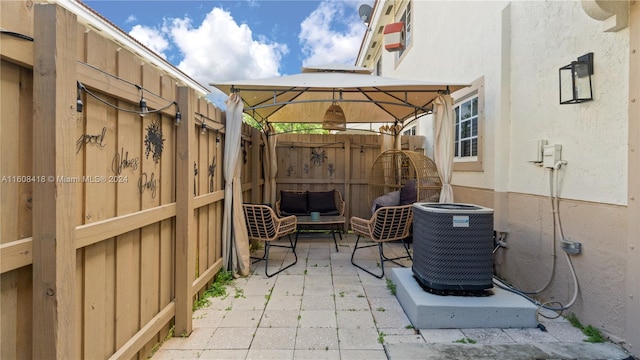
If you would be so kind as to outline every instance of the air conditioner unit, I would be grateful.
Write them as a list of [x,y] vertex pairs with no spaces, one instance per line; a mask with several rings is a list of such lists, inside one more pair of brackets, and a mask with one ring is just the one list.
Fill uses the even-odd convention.
[[384,39],[385,49],[390,52],[404,50],[405,48],[405,31],[404,22],[398,22],[385,25],[383,33],[384,35]]
[[413,239],[414,249],[412,270],[417,280],[426,291],[443,294],[463,295],[486,290],[492,288],[493,264],[492,254],[493,248],[493,209],[471,204],[453,203],[414,203],[414,235]]

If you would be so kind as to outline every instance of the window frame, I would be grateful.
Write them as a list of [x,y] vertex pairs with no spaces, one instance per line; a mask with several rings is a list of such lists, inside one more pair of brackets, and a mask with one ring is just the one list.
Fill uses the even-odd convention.
[[[404,22],[405,39],[405,48],[396,52],[394,57],[396,66],[404,57],[410,48],[413,41],[412,31],[413,23],[413,13],[414,11],[412,2],[414,0],[409,0],[404,8],[401,13],[402,14],[398,20]],[[408,19],[408,21],[403,21],[404,19]]]
[[[483,172],[484,133],[485,113],[484,75],[471,83],[469,87],[459,90],[452,94],[454,106],[453,104],[454,117],[453,120],[454,131],[459,131],[455,122],[455,108],[470,100],[477,96],[477,155],[468,157],[456,157],[454,154],[453,165],[453,171],[472,171]],[[455,142],[455,134],[454,139]]]

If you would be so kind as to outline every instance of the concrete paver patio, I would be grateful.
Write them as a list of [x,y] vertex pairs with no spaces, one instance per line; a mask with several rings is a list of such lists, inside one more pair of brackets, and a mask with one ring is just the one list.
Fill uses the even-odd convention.
[[[510,359],[580,358],[585,359],[631,359],[625,351],[613,344],[587,344],[581,331],[562,318],[550,320],[540,316],[540,322],[546,326],[546,333],[536,328],[512,329],[414,329],[384,278],[378,279],[354,267],[350,262],[351,251],[355,242],[355,235],[345,235],[337,253],[331,237],[300,237],[297,248],[298,263],[274,277],[267,278],[264,273],[264,261],[252,265],[252,273],[249,277],[236,279],[225,298],[210,298],[210,305],[194,312],[193,334],[186,338],[174,337],[164,343],[151,359],[367,359],[459,359],[463,358]],[[377,248],[358,250],[357,259],[372,270],[379,271]],[[276,271],[282,263],[287,264],[293,259],[290,252],[285,255],[285,249],[271,248],[271,259],[269,273]],[[385,254],[390,257],[401,254],[402,244],[385,244]],[[385,263],[385,269],[391,268],[393,263]],[[471,340],[474,344],[460,342]]]

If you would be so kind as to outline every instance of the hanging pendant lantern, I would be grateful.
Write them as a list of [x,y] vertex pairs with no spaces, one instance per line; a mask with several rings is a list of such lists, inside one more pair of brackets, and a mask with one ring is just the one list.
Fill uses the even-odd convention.
[[346,131],[346,119],[344,113],[342,109],[338,104],[334,102],[326,111],[323,118],[322,128],[326,130],[331,130]]

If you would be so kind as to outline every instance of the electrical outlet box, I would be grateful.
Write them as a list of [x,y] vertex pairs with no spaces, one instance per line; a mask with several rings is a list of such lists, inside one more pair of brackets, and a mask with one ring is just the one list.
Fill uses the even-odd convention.
[[558,144],[554,144],[552,145],[545,145],[543,148],[543,166],[546,168],[554,168],[557,163],[561,160],[561,152],[562,146]]
[[563,240],[562,243],[562,249],[567,253],[571,255],[577,255],[581,253],[581,244],[582,243],[569,240]]
[[543,147],[548,144],[546,139],[537,139],[528,141],[528,157],[527,161],[533,163],[539,164],[543,162]]

